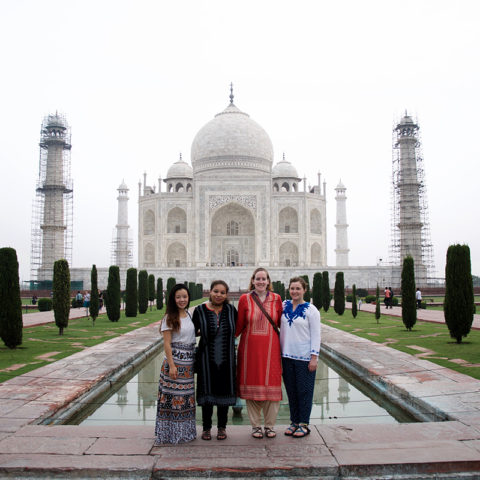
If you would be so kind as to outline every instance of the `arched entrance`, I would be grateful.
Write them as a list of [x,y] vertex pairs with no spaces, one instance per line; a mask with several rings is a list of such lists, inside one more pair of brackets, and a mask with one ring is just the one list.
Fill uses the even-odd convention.
[[239,265],[253,265],[255,262],[255,223],[252,213],[244,207],[236,203],[229,203],[216,211],[212,218],[211,225],[211,246],[210,263],[214,265],[236,266]]

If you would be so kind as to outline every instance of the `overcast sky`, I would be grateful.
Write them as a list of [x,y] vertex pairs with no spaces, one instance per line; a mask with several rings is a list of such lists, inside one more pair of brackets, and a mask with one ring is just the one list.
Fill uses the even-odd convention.
[[374,265],[380,258],[387,259],[390,240],[392,127],[406,109],[418,119],[421,130],[431,227],[437,274],[443,277],[446,249],[452,243],[470,244],[473,274],[480,275],[480,242],[477,212],[479,193],[480,4],[477,0],[331,1],[244,0],[240,1],[84,0],[0,0],[0,163],[1,245],[17,249],[22,281],[30,277],[31,214],[38,171],[40,125],[44,116],[57,110],[65,114],[72,130],[72,176],[74,183],[74,214],[73,267],[109,266],[114,228],[117,218],[117,189],[123,178],[130,189],[129,218],[136,256],[138,182],[147,171],[147,184],[156,184],[181,153],[189,163],[191,142],[199,129],[229,104],[229,82],[234,84],[235,104],[259,123],[271,137],[277,163],[284,153],[310,185],[316,183],[318,170],[327,183],[328,265],[335,265],[335,187],[341,179],[347,188],[347,215],[349,226],[350,265]]

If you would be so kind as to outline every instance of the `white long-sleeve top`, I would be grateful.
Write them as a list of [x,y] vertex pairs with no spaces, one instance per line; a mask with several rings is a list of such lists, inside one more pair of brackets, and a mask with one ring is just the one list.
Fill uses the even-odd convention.
[[291,299],[283,302],[283,311],[281,319],[280,338],[282,357],[305,361],[310,361],[312,354],[319,356],[321,339],[321,320],[319,311],[314,305],[308,302],[298,305],[294,311]]

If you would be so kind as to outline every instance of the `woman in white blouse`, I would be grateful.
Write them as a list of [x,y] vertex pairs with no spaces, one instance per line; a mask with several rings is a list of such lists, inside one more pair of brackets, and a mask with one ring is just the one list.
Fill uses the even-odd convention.
[[291,299],[283,302],[283,311],[281,319],[280,339],[282,358],[283,379],[289,402],[291,425],[285,430],[285,435],[297,438],[304,437],[310,433],[309,424],[312,407],[315,378],[321,339],[321,326],[320,313],[314,305],[304,301],[303,297],[306,291],[306,284],[303,278],[295,277],[290,280],[289,291]]

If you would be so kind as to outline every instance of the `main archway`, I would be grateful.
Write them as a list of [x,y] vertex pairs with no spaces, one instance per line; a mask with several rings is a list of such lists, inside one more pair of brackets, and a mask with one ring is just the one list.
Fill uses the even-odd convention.
[[212,218],[211,225],[211,247],[210,262],[214,265],[226,265],[230,266],[245,265],[253,265],[255,262],[255,223],[252,213],[246,208],[236,203],[229,203],[216,211]]

